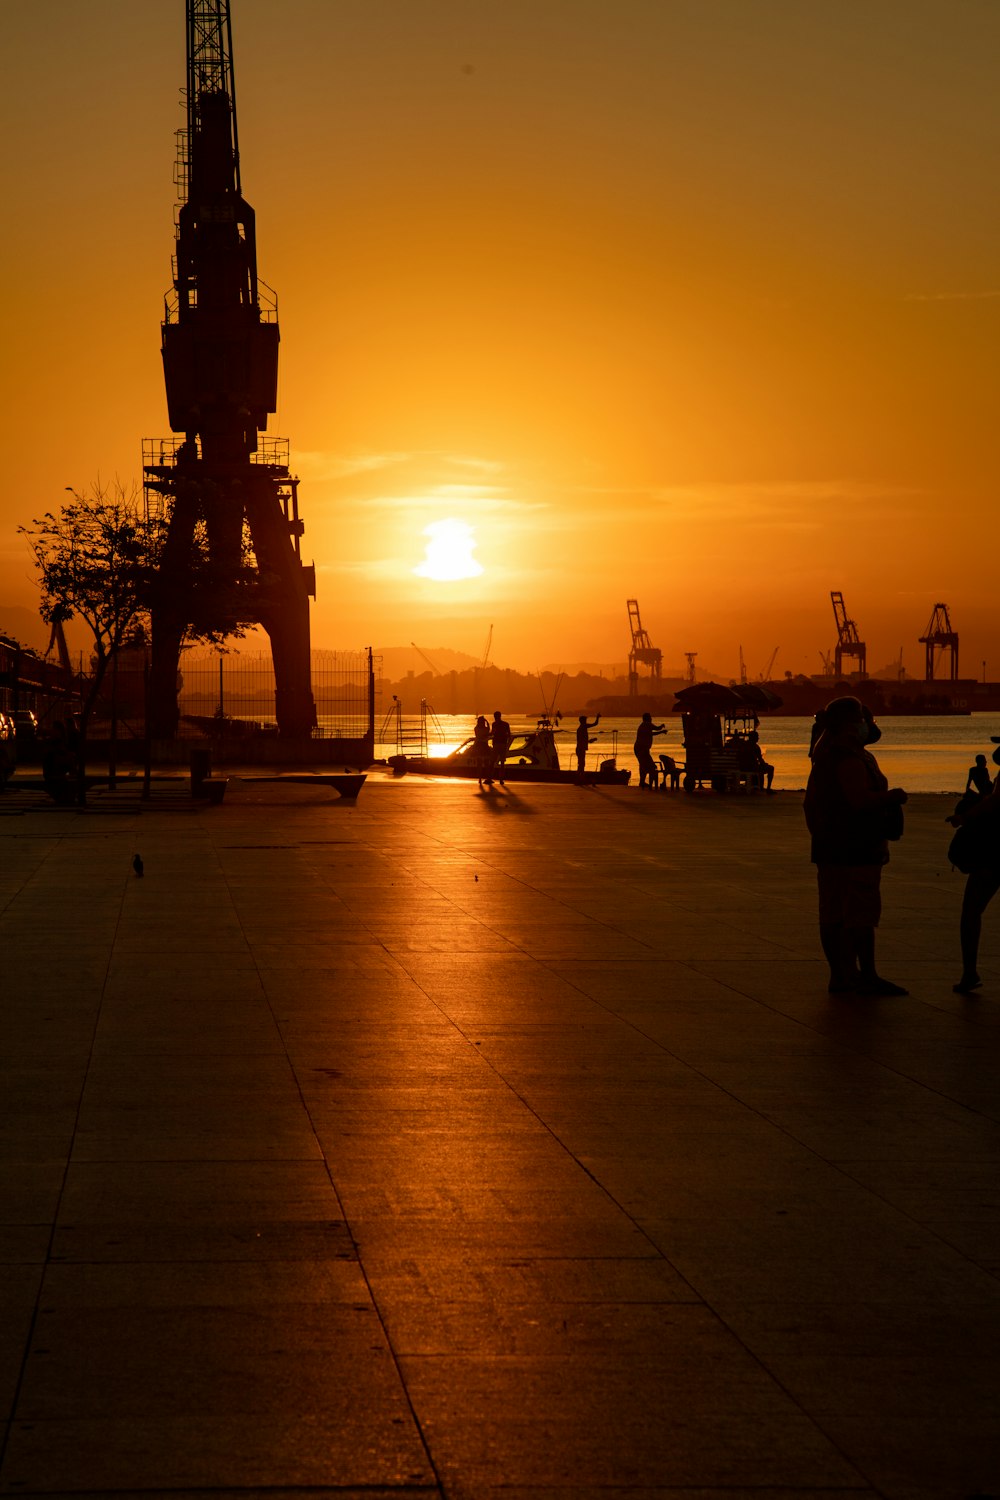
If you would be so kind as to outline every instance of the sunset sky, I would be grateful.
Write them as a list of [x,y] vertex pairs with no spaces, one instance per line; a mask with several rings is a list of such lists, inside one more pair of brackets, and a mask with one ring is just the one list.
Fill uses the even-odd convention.
[[[304,556],[317,562],[314,646],[450,646],[479,655],[490,623],[497,665],[624,661],[630,595],[669,668],[697,650],[699,665],[735,674],[740,643],[754,676],[779,646],[776,669],[815,672],[835,640],[829,590],[842,590],[876,669],[896,657],[922,675],[921,635],[936,601],[946,601],[961,639],[962,675],[1000,677],[997,595],[1000,300],[1000,4],[995,0],[272,0],[232,0],[243,190],[256,211],[260,274],[278,293],[282,337],[278,413],[268,430],[290,439],[305,525]],[[0,497],[0,607],[35,604],[30,560],[16,527],[97,478],[141,479],[141,439],[168,435],[158,332],[173,247],[173,167],[184,67],[184,0],[7,0],[3,6],[5,182],[5,451]],[[426,577],[427,527],[458,520],[480,571],[465,580]]]

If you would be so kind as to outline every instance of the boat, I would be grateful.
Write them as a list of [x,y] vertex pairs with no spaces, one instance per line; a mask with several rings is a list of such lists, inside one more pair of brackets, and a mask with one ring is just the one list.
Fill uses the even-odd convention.
[[482,779],[497,783],[502,779],[506,783],[534,782],[563,783],[571,785],[628,785],[631,775],[630,769],[619,768],[613,757],[602,760],[596,769],[586,769],[582,772],[561,768],[553,730],[549,724],[542,723],[534,730],[512,736],[502,768],[494,765],[488,775],[484,776],[475,739],[469,738],[448,754],[438,757],[419,755],[396,754],[387,758],[387,764],[398,774],[409,772],[427,775]]

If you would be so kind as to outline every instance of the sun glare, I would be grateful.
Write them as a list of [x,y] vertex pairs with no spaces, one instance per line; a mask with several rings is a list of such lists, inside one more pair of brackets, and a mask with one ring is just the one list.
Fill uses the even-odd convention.
[[424,528],[423,534],[427,539],[425,560],[412,570],[416,575],[438,581],[454,581],[482,575],[483,569],[473,556],[475,541],[473,528],[466,523],[455,519],[444,519],[430,524]]

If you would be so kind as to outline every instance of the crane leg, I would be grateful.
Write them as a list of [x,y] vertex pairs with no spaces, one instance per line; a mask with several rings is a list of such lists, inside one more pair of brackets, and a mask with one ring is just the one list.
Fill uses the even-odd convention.
[[272,481],[262,474],[257,482],[246,488],[246,510],[252,543],[261,576],[262,602],[260,621],[270,638],[276,685],[275,711],[280,735],[307,738],[317,721],[311,683],[309,600],[302,567],[289,535],[287,522]]

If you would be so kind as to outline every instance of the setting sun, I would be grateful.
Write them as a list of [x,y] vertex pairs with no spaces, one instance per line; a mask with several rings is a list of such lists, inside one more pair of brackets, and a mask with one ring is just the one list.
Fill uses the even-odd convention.
[[455,581],[481,575],[484,570],[472,555],[475,545],[473,528],[466,523],[455,519],[444,519],[424,527],[423,533],[427,538],[425,560],[412,570],[419,576],[438,581]]

